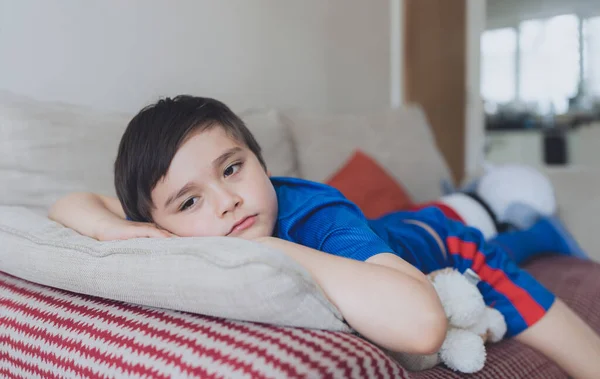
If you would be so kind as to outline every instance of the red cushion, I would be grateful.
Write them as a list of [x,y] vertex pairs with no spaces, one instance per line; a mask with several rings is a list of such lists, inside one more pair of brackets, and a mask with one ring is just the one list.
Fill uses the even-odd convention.
[[406,209],[412,205],[411,199],[403,187],[390,175],[372,158],[358,149],[350,158],[326,183],[341,191],[348,199],[356,204],[368,218],[375,218],[390,212],[400,210]]

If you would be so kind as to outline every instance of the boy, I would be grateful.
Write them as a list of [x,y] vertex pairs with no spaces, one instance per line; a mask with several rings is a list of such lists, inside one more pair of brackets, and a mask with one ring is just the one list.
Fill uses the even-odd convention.
[[[58,201],[50,210],[49,217],[84,234],[100,240],[176,236],[229,236],[248,239],[277,248],[305,267],[351,326],[363,336],[392,351],[427,354],[438,350],[445,336],[447,324],[439,299],[424,274],[441,267],[455,267],[462,272],[470,268],[482,278],[479,287],[487,304],[497,308],[504,316],[508,325],[508,335],[544,353],[574,377],[591,378],[600,375],[600,339],[590,327],[528,274],[518,268],[498,244],[487,244],[479,231],[450,220],[434,208],[413,212],[396,212],[376,220],[367,220],[357,207],[330,186],[292,178],[271,178],[261,155],[260,147],[241,120],[223,104],[213,99],[185,96],[162,100],[141,110],[130,122],[122,138],[115,164],[115,184],[119,200],[92,194],[72,194]],[[542,225],[549,239],[561,243],[550,227]],[[512,254],[519,255],[519,246],[511,246]]]

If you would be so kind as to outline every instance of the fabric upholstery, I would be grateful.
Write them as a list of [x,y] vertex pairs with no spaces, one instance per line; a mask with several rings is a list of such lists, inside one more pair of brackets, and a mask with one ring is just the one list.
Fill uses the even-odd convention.
[[59,103],[42,102],[0,91],[0,205],[18,205],[46,209],[62,196],[74,191],[94,191],[101,194],[115,196],[112,168],[121,135],[129,120],[129,116],[121,113],[101,112],[85,107]]
[[[0,205],[19,205],[45,211],[59,198],[71,192],[78,191],[94,192],[115,197],[113,167],[120,139],[133,114],[103,111],[77,105],[40,101],[5,91],[0,91]],[[263,149],[263,155],[268,167],[274,175],[299,176],[297,162],[289,128],[285,124],[276,110],[264,109],[250,109],[239,113]]]
[[[543,284],[560,298],[585,320],[596,332],[600,334],[600,264],[569,257],[549,255],[527,263],[524,267]],[[488,357],[483,371],[468,376],[474,379],[493,379],[500,378],[523,379],[538,378],[542,379],[553,378],[568,378],[567,374],[541,354],[513,340],[506,340],[488,347]],[[418,373],[411,373],[411,378],[427,379],[442,378],[459,378],[463,377],[442,366],[438,366],[434,369]]]
[[240,320],[335,330],[350,331],[338,310],[326,299],[321,290],[303,268],[285,255],[263,245],[242,239],[221,237],[189,238],[138,239],[102,242],[83,236],[48,219],[20,207],[0,207],[0,271],[34,282],[74,292],[151,306],[185,311]]
[[82,377],[105,378],[218,378],[408,378],[406,372],[379,349],[352,334],[304,328],[294,328],[238,321],[136,305],[67,292],[35,284],[0,272],[0,377],[45,378],[65,378]]
[[341,168],[353,151],[359,148],[378,162],[394,179],[405,187],[414,202],[424,202],[439,198],[442,194],[442,181],[451,179],[448,167],[436,145],[423,113],[418,107],[406,106],[399,109],[367,114],[333,114],[291,110],[282,113],[289,121],[297,151],[300,173],[307,179],[323,182]]
[[292,142],[291,132],[278,111],[274,109],[249,109],[239,113],[239,117],[243,120],[248,128],[252,133],[262,149],[262,153],[268,168],[274,176],[284,176],[299,177],[298,166],[295,149]]
[[347,161],[326,183],[341,191],[346,197],[360,208],[367,218],[376,218],[391,212],[406,209],[412,206],[412,201],[404,188],[391,177],[372,157],[357,149]]
[[[411,378],[428,379],[465,377],[440,365],[433,369],[421,372],[407,372],[375,346],[351,334],[340,332],[286,327],[229,320],[108,300],[59,290],[29,282],[0,272],[0,376],[44,377],[103,376],[158,377],[182,376],[208,378],[221,374],[230,377],[248,377]],[[600,332],[600,265],[566,257],[549,256],[535,260],[525,267]],[[468,377],[473,379],[520,378],[567,378],[566,374],[540,354],[513,340],[508,340],[489,346],[487,362],[483,370]]]

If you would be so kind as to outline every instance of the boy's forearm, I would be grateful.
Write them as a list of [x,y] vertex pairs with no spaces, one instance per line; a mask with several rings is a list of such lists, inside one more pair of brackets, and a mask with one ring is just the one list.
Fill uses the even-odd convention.
[[394,254],[390,253],[382,253],[371,257],[372,258],[367,259],[367,262],[381,265],[395,269],[406,275],[407,275],[421,282],[429,284],[430,282],[424,274],[419,270],[415,267],[411,265],[407,262],[402,260]]
[[268,237],[259,241],[282,251],[307,269],[331,301],[341,312],[348,323],[363,336],[390,350],[414,353],[429,353],[437,350],[441,344],[446,332],[446,320],[443,309],[432,285],[425,279],[418,279],[392,268],[377,264],[357,261],[328,254],[280,239]]
[[91,193],[72,193],[57,201],[50,209],[48,215],[49,218],[79,232],[84,235],[90,236],[94,236],[97,231],[98,222],[105,219],[118,218],[119,216],[109,210],[101,196]]

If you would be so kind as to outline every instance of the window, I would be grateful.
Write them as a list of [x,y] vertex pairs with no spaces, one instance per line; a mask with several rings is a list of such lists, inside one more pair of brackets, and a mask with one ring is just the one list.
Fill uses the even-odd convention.
[[487,100],[494,103],[504,103],[512,101],[516,96],[516,63],[515,56],[517,45],[517,34],[514,28],[505,28],[487,32],[483,34],[481,44],[482,53],[481,64],[482,95]]
[[568,99],[577,95],[580,72],[579,67],[579,19],[574,15],[563,15],[544,20],[531,20],[522,22],[520,26],[519,41],[520,54],[519,97],[525,103],[537,103],[537,110],[540,114],[557,113],[565,113],[568,109]]
[[[535,19],[523,21],[514,27],[484,31],[481,40],[481,93],[486,104],[506,104],[518,100],[535,112],[543,115],[565,113],[569,107],[569,99],[579,94],[580,88],[587,94],[600,98],[600,17],[582,18],[574,14],[567,14],[545,19]],[[485,106],[487,111],[497,108]]]
[[583,52],[584,82],[587,93],[600,99],[600,17],[595,17],[583,21]]

